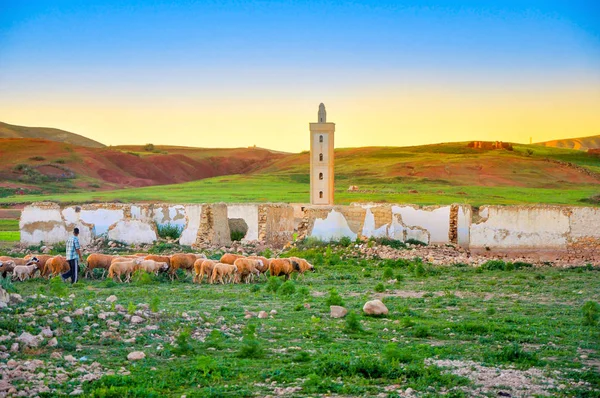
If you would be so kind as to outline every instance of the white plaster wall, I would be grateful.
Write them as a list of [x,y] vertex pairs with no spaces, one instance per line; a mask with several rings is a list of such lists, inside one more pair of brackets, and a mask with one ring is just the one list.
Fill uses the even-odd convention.
[[234,218],[243,219],[248,226],[248,230],[245,236],[242,240],[245,241],[254,241],[258,240],[258,205],[252,204],[246,205],[227,205],[227,218]]
[[383,225],[376,229],[375,217],[372,211],[371,212],[372,205],[365,205],[361,207],[366,209],[365,219],[363,225],[362,236],[379,238],[380,237],[388,237],[388,231],[389,225],[387,224]]
[[144,206],[144,207],[136,205],[131,205],[129,209],[130,209],[131,218],[133,219],[140,220],[148,222],[148,221],[152,220],[152,212],[149,208]]
[[118,222],[108,230],[108,238],[111,240],[115,240],[129,244],[134,244],[151,243],[157,240],[156,232],[152,225],[146,222],[139,220],[124,220]]
[[314,237],[324,241],[337,240],[341,239],[343,237],[348,237],[353,240],[357,237],[356,233],[352,232],[343,214],[332,209],[325,219],[317,218],[315,219],[313,228],[310,234],[311,237]]
[[457,235],[458,233],[457,241],[458,245],[465,248],[468,248],[470,244],[470,229],[472,217],[472,210],[471,206],[460,205],[458,210],[457,229]]
[[80,218],[80,212],[76,211],[75,207],[67,207],[62,210],[62,216],[65,222],[65,226],[67,230],[67,235],[70,236],[72,232],[72,229],[76,227],[79,228],[79,241],[82,246],[86,246],[90,244],[95,237],[94,230],[94,226],[84,222]]
[[179,242],[181,245],[185,245],[189,246],[193,245],[196,241],[201,219],[202,211],[202,205],[185,205],[184,208],[187,220],[185,227],[180,237]]
[[437,208],[416,208],[412,206],[392,206],[392,213],[400,215],[404,224],[408,227],[419,227],[425,229],[429,234],[429,243],[438,244],[449,243],[450,217],[450,206],[445,206]]
[[167,206],[162,206],[154,209],[153,218],[154,222],[158,225],[164,225],[168,224],[175,225],[182,227],[185,227],[186,223],[186,210],[184,205],[171,205]]
[[[66,241],[67,237],[67,231],[58,205],[50,206],[47,205],[39,206],[34,205],[25,206],[22,212],[19,225],[21,231],[20,238],[21,243],[32,245],[36,245],[42,243],[52,244]],[[31,232],[27,232],[23,229],[30,224],[40,224],[41,228],[37,228]]]
[[510,207],[491,206],[482,207],[479,214],[484,219],[480,222],[472,224],[470,230],[470,249],[484,249],[488,247],[492,249],[530,249],[565,250],[569,231],[569,217],[564,210],[558,207]]
[[79,214],[79,219],[88,224],[92,224],[94,227],[94,234],[97,236],[107,233],[110,226],[124,219],[124,211],[121,209],[82,209]]
[[581,238],[586,238],[588,237],[600,239],[600,208],[589,208],[591,207],[579,208],[571,208],[571,214],[569,218],[570,224],[570,237],[574,240]]

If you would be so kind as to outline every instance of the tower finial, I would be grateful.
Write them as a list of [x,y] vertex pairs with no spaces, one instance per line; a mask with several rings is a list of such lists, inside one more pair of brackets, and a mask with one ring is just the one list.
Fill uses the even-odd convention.
[[325,107],[323,103],[320,103],[319,107],[318,116],[318,123],[326,123],[326,112]]

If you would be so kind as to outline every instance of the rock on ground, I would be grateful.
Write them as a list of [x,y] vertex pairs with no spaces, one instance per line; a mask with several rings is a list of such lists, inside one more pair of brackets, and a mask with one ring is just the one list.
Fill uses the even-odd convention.
[[363,310],[366,314],[371,315],[386,315],[388,314],[388,310],[387,308],[382,301],[378,300],[373,300],[366,302],[363,307]]
[[331,305],[330,308],[330,314],[331,318],[342,318],[348,313],[347,309],[341,306]]
[[143,359],[146,357],[144,352],[139,351],[136,351],[132,352],[127,355],[127,359],[130,361],[135,361]]

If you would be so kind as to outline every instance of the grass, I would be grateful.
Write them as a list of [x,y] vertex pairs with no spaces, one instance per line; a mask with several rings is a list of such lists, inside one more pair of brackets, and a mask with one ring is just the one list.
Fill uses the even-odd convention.
[[[74,369],[97,361],[104,371],[117,372],[82,384],[85,396],[253,396],[276,395],[275,388],[297,388],[293,396],[333,394],[348,396],[374,396],[385,392],[386,386],[395,385],[414,389],[422,396],[439,396],[442,392],[459,397],[475,396],[477,384],[430,361],[442,360],[473,361],[487,367],[512,368],[521,371],[535,367],[567,388],[544,386],[550,396],[594,396],[600,387],[600,375],[594,367],[579,358],[584,349],[592,362],[600,358],[600,331],[596,325],[584,325],[581,316],[596,319],[596,306],[585,302],[600,302],[600,272],[596,269],[511,268],[435,267],[426,264],[426,280],[414,271],[421,262],[414,261],[393,271],[403,273],[403,284],[378,294],[390,311],[386,318],[367,317],[361,313],[364,302],[375,297],[372,288],[381,282],[383,261],[358,259],[352,246],[317,247],[288,253],[323,260],[315,263],[318,271],[288,283],[276,278],[253,285],[193,285],[190,277],[173,282],[161,277],[150,287],[144,284],[117,284],[99,280],[83,280],[74,286],[39,280],[13,284],[24,298],[39,293],[46,295],[0,312],[0,329],[38,334],[43,324],[60,331],[58,349],[42,345],[34,350],[22,350],[10,357],[20,363],[35,359],[65,367],[72,381],[50,384],[54,395],[68,394],[80,385]],[[153,307],[141,325],[131,325],[126,318],[142,308],[143,303]],[[345,320],[329,318],[329,305],[344,305],[349,313]],[[74,365],[49,358],[53,351],[85,359]],[[245,312],[274,311],[278,313],[265,319],[245,319]],[[75,309],[88,307],[84,317],[73,316],[70,325],[61,321],[62,316],[72,314]],[[144,351],[147,358],[136,363],[125,359],[131,351]],[[111,326],[97,316],[103,312],[115,312],[107,319],[120,322]],[[25,378],[13,382],[19,389],[29,384]],[[105,300],[114,293],[118,298],[115,306]],[[402,296],[403,291],[425,293]],[[122,366],[129,375],[118,374]],[[58,308],[65,315],[53,316]],[[147,325],[155,325],[158,329],[148,330]],[[25,315],[28,308],[34,309],[31,315]]]

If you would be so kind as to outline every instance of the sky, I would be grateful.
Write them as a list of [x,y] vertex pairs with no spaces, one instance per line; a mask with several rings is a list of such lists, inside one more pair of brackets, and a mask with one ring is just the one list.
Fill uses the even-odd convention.
[[62,128],[111,145],[148,143],[205,147],[242,147],[251,145],[292,152],[309,149],[308,122],[316,122],[319,102],[326,104],[328,121],[336,123],[336,147],[417,145],[451,141],[495,140],[525,143],[600,134],[600,0],[408,1],[244,1],[0,0],[0,121],[18,125]]

